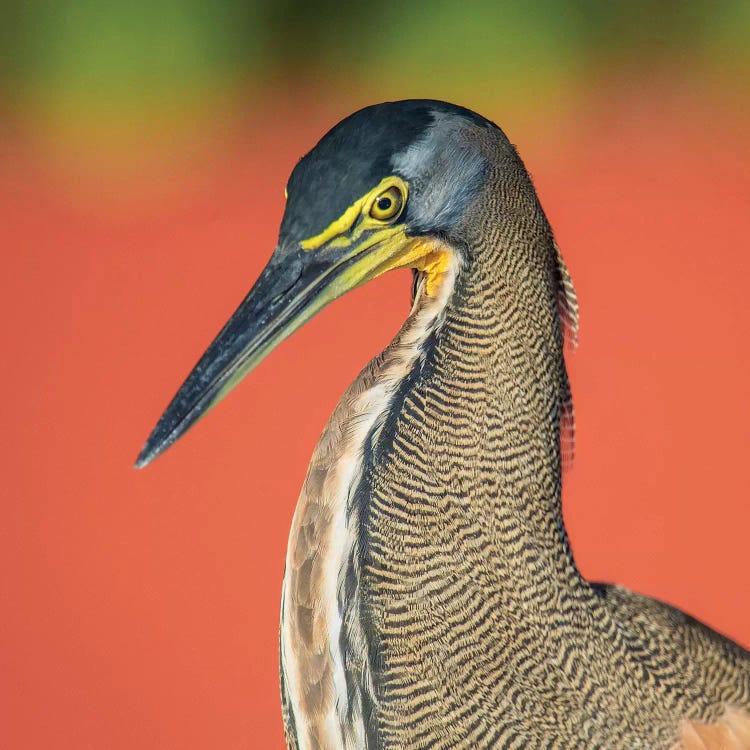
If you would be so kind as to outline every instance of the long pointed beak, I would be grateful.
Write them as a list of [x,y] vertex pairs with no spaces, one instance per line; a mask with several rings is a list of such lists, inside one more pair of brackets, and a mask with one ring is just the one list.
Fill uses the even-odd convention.
[[198,362],[167,408],[149,437],[136,461],[136,468],[144,467],[162,453],[226,395],[280,343],[331,302],[349,291],[388,270],[401,267],[414,267],[439,272],[444,253],[434,251],[435,244],[407,236],[406,225],[388,226],[361,237],[356,245],[336,239],[323,248],[309,252],[298,246],[290,249],[279,246],[249,293]]
[[299,249],[287,251],[278,248],[252,289],[206,351],[172,400],[149,437],[136,461],[136,468],[144,467],[162,453],[226,395],[282,341],[344,291],[336,281],[350,264],[350,258],[342,257],[337,263],[329,258],[324,263],[313,253],[305,253]]

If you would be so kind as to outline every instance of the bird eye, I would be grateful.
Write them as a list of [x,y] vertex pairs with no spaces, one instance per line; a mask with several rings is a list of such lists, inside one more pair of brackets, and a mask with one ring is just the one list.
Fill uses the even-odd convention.
[[396,186],[392,186],[378,196],[373,203],[370,209],[370,216],[379,221],[387,221],[392,220],[400,214],[403,206],[403,194]]

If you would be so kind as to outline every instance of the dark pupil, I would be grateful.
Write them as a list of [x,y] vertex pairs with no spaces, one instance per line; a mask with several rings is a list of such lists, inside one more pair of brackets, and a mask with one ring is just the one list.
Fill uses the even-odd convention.
[[379,198],[377,203],[379,210],[383,211],[387,211],[391,207],[392,203],[392,198],[386,197]]

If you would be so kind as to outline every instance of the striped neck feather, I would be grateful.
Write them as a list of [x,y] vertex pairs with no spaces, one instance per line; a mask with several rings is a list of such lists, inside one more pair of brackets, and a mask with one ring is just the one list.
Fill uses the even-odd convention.
[[[442,324],[458,271],[459,261],[453,250],[441,244],[449,259],[438,277],[422,274],[409,317],[391,344],[365,368],[343,396],[328,423],[314,453],[293,518],[288,547],[282,599],[280,647],[285,726],[288,737],[297,748],[360,748],[367,747],[364,705],[374,702],[372,678],[368,671],[367,644],[358,616],[359,514],[352,500],[362,479],[366,445],[376,441],[399,385],[421,362],[426,341]],[[359,674],[352,666],[360,665]]]

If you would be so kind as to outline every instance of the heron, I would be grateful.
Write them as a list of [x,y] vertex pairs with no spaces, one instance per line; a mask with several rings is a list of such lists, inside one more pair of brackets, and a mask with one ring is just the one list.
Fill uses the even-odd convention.
[[143,467],[171,445],[279,344],[330,302],[391,269],[413,269],[412,308],[392,342],[363,369],[336,406],[313,454],[292,521],[283,577],[280,634],[281,701],[287,745],[293,749],[604,748],[750,749],[750,652],[675,608],[619,586],[586,581],[575,564],[561,512],[561,473],[572,452],[574,419],[563,344],[577,336],[578,306],[571,278],[525,166],[500,127],[467,108],[435,100],[408,100],[371,105],[338,122],[294,168],[288,181],[278,243],[256,283],[191,372],[157,424],[136,462]]

